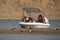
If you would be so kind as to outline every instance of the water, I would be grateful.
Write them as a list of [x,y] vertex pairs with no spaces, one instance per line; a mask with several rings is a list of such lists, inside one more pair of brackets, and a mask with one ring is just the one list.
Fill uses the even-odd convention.
[[[31,34],[0,34],[0,40],[60,40],[60,35],[43,35],[35,34],[37,35]],[[19,25],[19,21],[21,20],[0,20],[0,28],[5,28],[14,27],[19,28],[20,26]],[[49,27],[54,28],[60,28],[60,20],[50,20],[50,24],[51,26]]]
[[60,36],[58,35],[38,35],[28,34],[30,35],[26,34],[0,34],[0,40],[60,40]]
[[60,28],[60,20],[50,20],[49,23],[50,23],[50,27],[55,28]]
[[5,28],[14,27],[18,27],[16,28],[20,27],[19,24],[20,20],[0,20],[0,28]]
[[[0,20],[0,28],[5,28],[14,27],[19,28],[20,27],[19,24],[20,20]],[[60,28],[60,20],[50,20],[49,23],[50,23],[50,27],[53,28]]]

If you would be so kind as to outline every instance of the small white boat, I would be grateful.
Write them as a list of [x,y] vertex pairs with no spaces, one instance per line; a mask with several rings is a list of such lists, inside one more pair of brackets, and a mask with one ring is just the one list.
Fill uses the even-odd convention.
[[[49,28],[50,25],[48,19],[44,15],[45,23],[36,22],[35,20],[33,22],[23,22],[23,21],[20,21],[19,24],[22,28]],[[27,9],[25,8],[25,11],[26,11],[30,13],[30,12],[40,12],[40,10],[35,8],[34,10],[32,9],[32,11],[30,11],[31,9],[30,10],[28,10],[29,8]],[[38,10],[36,11],[36,10]],[[36,10],[35,9],[36,9]]]
[[32,22],[21,22],[23,21],[19,22],[19,25],[23,28],[29,28],[27,27],[36,28],[49,28],[50,25],[47,18],[45,18],[45,21],[46,23],[34,22],[36,21]]

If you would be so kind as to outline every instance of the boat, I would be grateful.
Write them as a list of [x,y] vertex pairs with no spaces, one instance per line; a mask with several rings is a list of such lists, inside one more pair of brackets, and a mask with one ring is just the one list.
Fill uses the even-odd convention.
[[[45,22],[45,23],[38,22],[35,20],[32,21],[34,22],[28,22],[20,21],[19,24],[21,28],[49,28],[50,25],[48,19],[47,20],[46,16],[44,16]],[[30,17],[31,16],[30,13],[32,12],[36,12],[40,13],[42,11],[38,8],[30,8],[26,7],[28,8],[23,8],[23,10],[27,11],[27,15],[28,13]],[[23,13],[24,13],[24,12],[23,11]],[[23,15],[23,14],[22,13],[22,15]]]

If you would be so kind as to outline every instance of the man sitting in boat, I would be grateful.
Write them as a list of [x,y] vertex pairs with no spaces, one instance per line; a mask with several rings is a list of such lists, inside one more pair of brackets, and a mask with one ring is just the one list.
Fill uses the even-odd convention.
[[33,22],[33,19],[30,17],[28,17],[24,16],[22,20],[24,22]]
[[24,16],[22,20],[24,22],[29,22],[29,18],[25,16]]
[[33,19],[30,17],[26,17],[26,22],[33,22]]
[[45,21],[44,16],[40,14],[38,17],[37,23],[38,22],[45,23]]
[[26,18],[26,22],[29,22],[29,18],[27,16]]
[[29,17],[29,22],[33,22],[33,18]]

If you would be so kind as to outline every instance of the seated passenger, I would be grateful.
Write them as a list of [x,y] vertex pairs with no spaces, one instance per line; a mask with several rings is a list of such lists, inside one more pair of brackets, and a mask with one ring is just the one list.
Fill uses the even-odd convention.
[[29,22],[29,18],[27,16],[26,18],[26,22]]
[[24,16],[22,20],[24,22],[33,22],[33,19],[30,17],[28,17]]
[[37,22],[45,23],[44,16],[40,15],[39,14]]
[[22,20],[24,22],[29,22],[29,18],[25,16],[24,16]]
[[26,16],[24,16],[22,20],[24,23],[26,20]]
[[29,17],[29,22],[33,22],[33,18]]

